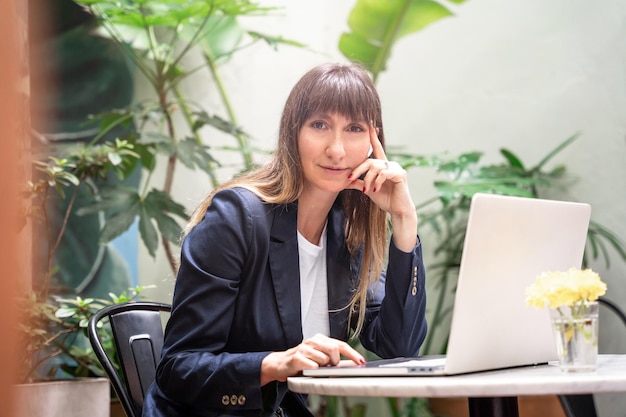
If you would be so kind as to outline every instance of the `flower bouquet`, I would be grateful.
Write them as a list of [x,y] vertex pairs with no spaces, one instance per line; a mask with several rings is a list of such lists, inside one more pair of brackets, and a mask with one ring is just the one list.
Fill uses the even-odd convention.
[[545,272],[538,276],[533,284],[526,289],[526,305],[541,308],[549,307],[561,369],[566,372],[592,371],[596,369],[598,346],[598,298],[606,293],[607,287],[598,274],[590,269],[583,270],[572,268],[567,271]]

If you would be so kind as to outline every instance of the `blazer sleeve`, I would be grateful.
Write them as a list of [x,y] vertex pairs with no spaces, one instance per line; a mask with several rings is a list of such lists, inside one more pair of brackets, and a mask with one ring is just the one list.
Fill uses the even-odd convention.
[[249,194],[234,189],[221,191],[215,195],[205,217],[187,236],[182,244],[181,261],[174,292],[172,313],[166,328],[164,348],[156,379],[159,395],[172,405],[193,415],[210,415],[210,410],[221,410],[226,413],[230,410],[257,410],[262,408],[262,390],[260,386],[261,362],[269,352],[236,353],[227,351],[226,346],[230,333],[241,280],[252,242],[263,239],[256,234],[263,233],[263,222],[258,221],[257,216],[264,216],[260,203],[250,204]]
[[391,239],[389,254],[388,266],[379,283],[370,289],[369,299],[366,312],[366,318],[363,329],[360,335],[360,341],[364,347],[382,358],[407,357],[413,357],[418,356],[420,347],[426,337],[427,325],[425,314],[426,308],[425,277],[421,243],[420,241],[411,253],[404,252],[397,248]]

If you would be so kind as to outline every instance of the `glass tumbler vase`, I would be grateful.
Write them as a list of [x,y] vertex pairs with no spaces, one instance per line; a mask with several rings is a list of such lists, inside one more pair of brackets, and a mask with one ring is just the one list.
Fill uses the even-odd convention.
[[562,306],[550,310],[552,324],[561,371],[566,372],[591,372],[596,371],[598,351],[598,322],[599,302],[579,302],[571,306]]

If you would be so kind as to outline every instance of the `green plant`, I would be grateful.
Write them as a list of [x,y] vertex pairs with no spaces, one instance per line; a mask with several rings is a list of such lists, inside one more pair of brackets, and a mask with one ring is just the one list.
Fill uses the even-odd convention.
[[[146,287],[136,287],[117,295],[109,293],[109,299],[82,298],[78,296],[65,298],[56,296],[43,301],[35,292],[28,292],[19,302],[19,307],[22,313],[19,329],[23,348],[20,361],[20,383],[50,379],[105,376],[104,371],[89,344],[87,332],[88,321],[97,311],[109,305],[139,300]],[[115,358],[116,354],[109,328],[101,327],[101,335],[105,349]]]
[[[173,271],[177,268],[170,243],[178,244],[181,228],[171,213],[178,214],[178,204],[170,197],[177,166],[181,163],[189,169],[200,169],[208,175],[213,186],[220,184],[216,170],[221,166],[213,152],[217,150],[237,151],[241,156],[241,169],[248,169],[253,166],[255,148],[250,145],[248,136],[240,127],[217,68],[239,51],[256,42],[263,41],[274,47],[280,44],[300,46],[297,42],[246,30],[238,24],[237,18],[241,16],[262,16],[274,10],[246,0],[153,0],[131,1],[103,0],[74,0],[86,7],[95,17],[101,33],[111,39],[121,47],[147,81],[153,91],[153,98],[141,101],[128,108],[94,116],[100,123],[100,133],[95,140],[118,125],[132,123],[138,123],[138,134],[132,134],[126,139],[134,144],[144,170],[148,175],[141,190],[128,189],[102,192],[100,201],[89,208],[83,209],[82,213],[105,210],[111,213],[102,230],[102,240],[108,241],[123,233],[138,218],[141,240],[154,258],[160,239]],[[209,74],[222,104],[222,109],[210,110],[202,107],[184,94],[183,83],[192,76],[202,72]],[[166,158],[165,178],[161,187],[149,189],[150,178],[159,161],[158,154]],[[234,144],[221,144],[215,133],[226,134],[235,140]],[[193,58],[200,57],[203,64],[196,64]],[[178,115],[183,123],[174,123]]]
[[[36,239],[35,258],[40,260],[35,266],[36,273],[33,279],[33,286],[40,299],[47,299],[54,281],[53,276],[59,268],[56,257],[60,245],[67,228],[70,216],[75,210],[76,203],[85,193],[90,198],[96,200],[100,198],[99,188],[97,182],[113,172],[121,180],[127,177],[134,168],[139,156],[135,153],[133,145],[122,139],[97,145],[65,147],[62,152],[57,150],[57,156],[51,156],[44,160],[34,160],[34,179],[26,184],[25,197],[27,201],[24,224],[31,219],[38,238],[43,239]],[[66,202],[60,221],[55,222],[50,213],[51,204],[57,204],[59,199]]]
[[366,0],[359,0],[352,9],[348,18],[349,31],[342,34],[339,41],[339,50],[350,60],[361,63],[371,74],[375,83],[380,73],[385,70],[394,45],[400,38],[414,33],[443,18],[453,15],[454,6],[465,2],[467,0],[450,0],[444,1],[422,0],[380,0],[376,1]]
[[[86,193],[90,198],[99,199],[97,181],[113,173],[120,179],[126,178],[136,165],[139,156],[134,151],[133,145],[123,140],[116,140],[98,145],[64,147],[57,157],[34,161],[35,172],[33,180],[28,182],[25,197],[28,201],[24,222],[31,221],[38,237],[35,247],[36,257],[42,261],[35,263],[32,289],[26,290],[19,304],[21,316],[19,331],[22,337],[21,382],[50,378],[69,377],[102,376],[103,372],[88,344],[86,330],[88,320],[97,310],[107,305],[135,300],[145,288],[137,287],[117,295],[109,293],[109,299],[83,298],[66,288],[59,287],[54,278],[59,268],[56,253],[66,231],[68,220],[82,194]],[[49,209],[59,198],[66,202],[61,222],[52,222]]]
[[[563,142],[550,152],[536,165],[528,168],[517,155],[507,149],[499,150],[505,162],[480,166],[481,152],[465,153],[455,157],[429,156],[429,157],[406,154],[395,154],[394,159],[400,162],[405,168],[420,167],[434,168],[437,173],[444,175],[446,179],[434,181],[436,195],[417,206],[420,216],[421,225],[429,227],[437,234],[439,243],[435,248],[436,262],[429,267],[429,279],[436,284],[437,291],[433,309],[430,319],[429,333],[422,349],[424,353],[445,353],[447,342],[448,321],[452,306],[446,300],[454,289],[460,263],[471,197],[478,192],[537,198],[550,196],[550,189],[558,185],[564,186],[566,168],[562,164],[547,170],[547,164],[558,154],[577,139],[578,135],[574,135]],[[621,239],[605,227],[592,220],[589,230],[587,246],[583,263],[587,264],[589,260],[602,258],[607,266],[610,266],[609,247],[613,248],[622,260],[626,262],[626,246]],[[438,336],[441,344],[435,347]]]

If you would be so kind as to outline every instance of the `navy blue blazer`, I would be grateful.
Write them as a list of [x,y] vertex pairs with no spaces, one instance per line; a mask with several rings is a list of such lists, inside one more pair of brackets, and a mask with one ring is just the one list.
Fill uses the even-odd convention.
[[[264,203],[253,193],[240,187],[217,192],[202,221],[187,235],[182,246],[181,263],[174,291],[172,315],[166,326],[164,347],[155,382],[146,394],[143,417],[210,416],[234,415],[239,416],[271,415],[279,406],[294,415],[307,415],[304,396],[287,391],[286,383],[274,382],[261,387],[261,362],[270,352],[286,350],[302,342],[299,270],[297,236],[297,205],[280,205]],[[365,348],[381,357],[416,356],[426,335],[424,273],[420,243],[409,253],[402,252],[391,243],[389,250],[389,265],[379,285],[371,289],[366,318],[359,340]],[[351,257],[347,249],[344,234],[345,216],[337,203],[329,213],[327,229],[327,271],[331,337],[347,340],[349,335],[348,304],[358,276],[358,259]]]

